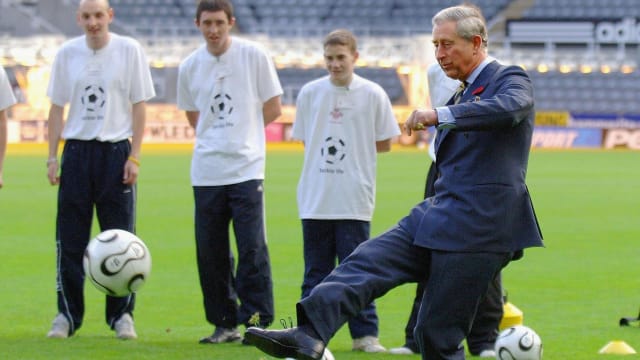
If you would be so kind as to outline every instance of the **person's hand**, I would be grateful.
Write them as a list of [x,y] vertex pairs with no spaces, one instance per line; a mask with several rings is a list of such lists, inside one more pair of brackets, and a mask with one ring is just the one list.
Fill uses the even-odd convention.
[[412,135],[412,131],[418,131],[425,130],[429,126],[435,125],[435,110],[414,110],[406,121],[404,125],[405,130],[408,135]]
[[56,160],[50,160],[48,161],[47,162],[47,176],[49,181],[51,185],[58,185],[60,180],[60,178],[58,174],[59,167],[58,166],[58,161]]
[[123,184],[132,185],[136,183],[138,177],[139,169],[140,162],[136,159],[130,157],[125,163],[124,171],[123,176]]
[[0,190],[3,186],[3,179],[2,170],[0,170]]

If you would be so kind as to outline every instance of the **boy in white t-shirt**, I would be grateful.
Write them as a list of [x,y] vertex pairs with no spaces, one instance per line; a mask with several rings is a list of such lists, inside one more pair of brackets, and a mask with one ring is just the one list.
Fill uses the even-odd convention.
[[[306,297],[317,284],[335,267],[336,259],[341,262],[361,243],[368,239],[370,234],[370,223],[374,209],[376,178],[376,154],[390,150],[392,138],[401,134],[393,113],[389,98],[380,86],[355,74],[354,68],[358,55],[355,36],[346,30],[337,30],[330,33],[324,40],[324,58],[329,75],[310,82],[301,89],[296,104],[296,116],[291,135],[305,144],[304,163],[297,190],[298,207],[303,229],[305,273],[302,288],[302,298]],[[370,303],[357,317],[349,320],[349,327],[353,342],[353,351],[380,352],[386,350],[378,341],[378,319],[374,303]]]
[[[80,0],[76,18],[85,35],[66,41],[55,56],[47,94],[51,101],[48,124],[49,157],[47,161],[47,175],[51,185],[59,185],[56,226],[57,262],[57,301],[58,313],[47,336],[53,338],[66,338],[74,334],[81,326],[84,313],[83,287],[84,283],[83,254],[90,239],[94,208],[102,231],[109,229],[122,229],[135,233],[136,186],[140,163],[139,157],[145,124],[146,101],[156,96],[147,59],[140,44],[132,38],[109,32],[109,25],[115,16],[107,0]],[[124,297],[106,296],[106,322],[120,339],[132,339],[137,337],[133,324],[135,293]],[[61,138],[65,140],[59,166],[57,157]],[[69,107],[66,123],[63,118],[64,108],[68,103]]]
[[[280,117],[282,89],[273,63],[269,55],[256,43],[230,36],[230,31],[235,23],[232,4],[227,0],[203,0],[198,3],[195,22],[206,42],[187,57],[179,66],[177,98],[178,107],[186,112],[186,117],[196,134],[191,167],[191,176],[195,205],[195,232],[199,275],[207,321],[215,326],[214,333],[199,340],[203,345],[239,341],[242,337],[237,329],[238,325],[266,327],[273,322],[274,308],[270,261],[266,240],[263,185],[265,164],[265,126]],[[230,247],[229,226],[232,221],[238,252],[237,271]]]
[[7,109],[16,103],[16,99],[4,68],[0,65],[0,189],[3,185],[3,166],[7,143]]

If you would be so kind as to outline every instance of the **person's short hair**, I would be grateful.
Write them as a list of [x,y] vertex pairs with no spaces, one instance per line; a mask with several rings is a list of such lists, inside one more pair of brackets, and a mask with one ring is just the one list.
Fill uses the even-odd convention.
[[465,4],[446,8],[438,12],[432,19],[432,25],[435,26],[444,22],[451,21],[456,22],[456,29],[457,35],[465,39],[470,40],[477,35],[481,36],[483,48],[487,48],[488,44],[488,39],[486,23],[483,15],[479,8]]
[[234,17],[233,6],[229,0],[199,0],[196,11],[196,20],[199,21],[202,13],[206,11],[211,12],[224,11],[229,21]]
[[344,29],[338,29],[329,33],[325,38],[323,44],[323,48],[330,45],[343,45],[348,47],[354,54],[357,50],[357,42],[355,37],[353,33],[348,30]]

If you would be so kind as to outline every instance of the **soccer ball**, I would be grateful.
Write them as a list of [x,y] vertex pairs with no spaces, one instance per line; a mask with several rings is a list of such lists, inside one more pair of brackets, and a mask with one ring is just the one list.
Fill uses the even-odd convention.
[[321,359],[322,360],[335,360],[335,358],[331,352],[328,347],[326,347],[323,356]]
[[[323,355],[320,360],[335,360],[335,358],[331,352],[328,347],[326,348],[325,349]],[[290,358],[285,358],[285,360],[294,360],[296,359]]]
[[541,339],[537,333],[529,327],[522,325],[516,325],[503,330],[499,335],[496,341],[495,346],[496,359],[501,360],[541,360],[543,351]]
[[89,242],[83,257],[83,265],[85,273],[93,285],[99,290],[108,295],[118,297],[126,296],[136,291],[143,286],[149,276],[151,268],[151,256],[148,249],[142,240],[135,235],[127,231],[112,228],[99,234]]

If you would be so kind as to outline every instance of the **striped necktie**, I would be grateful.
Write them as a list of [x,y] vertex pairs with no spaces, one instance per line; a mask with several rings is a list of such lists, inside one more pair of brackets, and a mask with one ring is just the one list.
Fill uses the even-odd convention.
[[467,85],[467,83],[468,82],[464,81],[460,83],[460,84],[454,95],[454,104],[458,104],[459,103],[462,96]]

